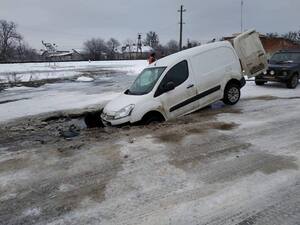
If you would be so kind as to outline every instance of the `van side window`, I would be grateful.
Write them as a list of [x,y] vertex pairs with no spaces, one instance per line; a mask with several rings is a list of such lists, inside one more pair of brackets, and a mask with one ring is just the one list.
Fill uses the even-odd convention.
[[155,97],[156,97],[164,93],[164,87],[168,82],[172,82],[175,84],[175,88],[176,87],[180,85],[187,80],[187,79],[189,75],[188,64],[186,60],[185,60],[181,62],[172,67],[166,74],[160,84],[154,96]]

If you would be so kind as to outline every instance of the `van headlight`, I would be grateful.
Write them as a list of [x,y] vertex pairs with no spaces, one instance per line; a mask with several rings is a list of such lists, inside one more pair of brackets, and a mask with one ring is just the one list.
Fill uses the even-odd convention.
[[114,119],[119,119],[125,117],[130,116],[135,106],[136,105],[133,104],[129,105],[123,108],[115,113]]
[[271,70],[270,73],[271,75],[275,75],[275,71],[273,70]]

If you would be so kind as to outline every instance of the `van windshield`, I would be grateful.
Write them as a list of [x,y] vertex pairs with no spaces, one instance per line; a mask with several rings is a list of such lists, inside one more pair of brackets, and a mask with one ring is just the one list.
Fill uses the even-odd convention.
[[141,95],[148,94],[153,88],[158,80],[165,69],[167,67],[155,67],[151,68],[147,68],[142,71],[136,79],[132,85],[125,93],[125,94],[132,95]]

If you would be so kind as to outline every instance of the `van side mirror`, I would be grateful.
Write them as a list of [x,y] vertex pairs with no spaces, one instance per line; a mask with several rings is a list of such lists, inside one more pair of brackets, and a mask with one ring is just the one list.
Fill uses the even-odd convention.
[[175,86],[174,82],[170,81],[165,85],[164,90],[166,92],[171,91],[171,90],[175,89]]

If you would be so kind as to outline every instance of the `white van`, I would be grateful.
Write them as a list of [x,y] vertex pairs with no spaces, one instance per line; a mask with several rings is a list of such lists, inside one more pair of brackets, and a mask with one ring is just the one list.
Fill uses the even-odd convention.
[[217,42],[204,45],[179,52],[161,59],[150,65],[141,72],[129,89],[106,105],[101,116],[102,120],[105,125],[119,125],[129,123],[143,122],[145,124],[155,121],[164,121],[190,113],[222,99],[225,104],[234,105],[239,101],[240,95],[240,90],[245,84],[243,72],[249,77],[255,76],[265,71],[267,67],[267,59],[265,51],[261,43],[257,32],[251,30],[240,35],[234,39],[233,45],[227,41]]

